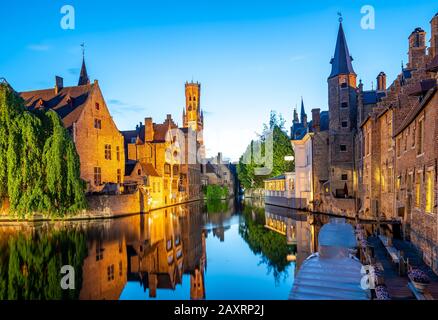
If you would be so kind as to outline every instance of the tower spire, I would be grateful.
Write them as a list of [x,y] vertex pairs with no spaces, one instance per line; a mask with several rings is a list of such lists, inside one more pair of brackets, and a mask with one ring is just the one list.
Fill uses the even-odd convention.
[[90,83],[90,82],[87,71],[85,61],[85,45],[83,42],[81,45],[82,49],[82,53],[83,57],[82,65],[79,79],[78,84],[78,86],[91,84]]
[[334,56],[331,60],[332,68],[329,78],[331,78],[341,74],[355,74],[352,65],[353,58],[350,55],[342,24],[343,19],[341,14],[340,16],[339,21],[339,27],[336,46]]
[[301,119],[301,123],[304,123],[305,122],[305,118],[307,118],[307,115],[306,115],[304,106],[303,97],[301,97],[301,109],[300,113]]

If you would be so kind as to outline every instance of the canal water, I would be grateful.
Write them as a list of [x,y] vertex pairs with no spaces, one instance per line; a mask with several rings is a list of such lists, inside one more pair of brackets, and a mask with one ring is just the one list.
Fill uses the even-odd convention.
[[[250,200],[230,202],[197,202],[160,210],[147,214],[100,221],[91,221],[0,224],[0,299],[113,299],[132,300],[167,299],[287,299],[294,282],[294,276],[301,264],[317,247],[317,234],[321,227],[329,218],[267,205]],[[60,271],[63,265],[73,266],[74,274],[74,290],[62,290],[60,283],[64,276]]]

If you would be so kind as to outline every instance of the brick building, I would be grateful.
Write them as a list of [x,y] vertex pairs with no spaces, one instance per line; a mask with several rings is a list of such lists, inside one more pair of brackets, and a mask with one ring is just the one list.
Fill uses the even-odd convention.
[[124,139],[113,120],[107,106],[97,80],[90,84],[84,59],[83,61],[78,86],[65,87],[61,77],[56,77],[56,82],[54,88],[23,92],[19,94],[24,100],[27,107],[31,109],[51,109],[57,112],[63,123],[70,133],[75,143],[80,159],[81,178],[86,181],[88,192],[100,192],[107,183],[123,185],[125,160],[123,149]]
[[[157,181],[156,188],[146,187],[148,198],[152,197],[152,193],[158,192],[160,196],[154,195],[154,208],[165,206],[201,198],[201,161],[204,151],[202,132],[204,123],[202,111],[200,105],[200,83],[185,83],[186,106],[183,112],[183,127],[181,128],[177,125],[169,113],[163,123],[154,123],[152,118],[145,118],[145,122],[137,125],[136,130],[122,132],[125,140],[126,165],[131,168],[137,166],[152,166],[154,173],[151,177]],[[140,186],[145,187],[143,182],[147,182],[148,171],[142,171],[143,177],[139,179],[128,179],[135,183]],[[160,183],[156,177],[161,177]],[[135,176],[136,171],[132,171]]]

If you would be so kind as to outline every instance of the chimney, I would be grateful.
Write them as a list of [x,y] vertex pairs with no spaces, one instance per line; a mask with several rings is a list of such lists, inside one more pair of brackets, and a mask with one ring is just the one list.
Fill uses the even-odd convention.
[[55,76],[55,94],[58,94],[63,88],[63,78],[58,76]]
[[409,59],[408,68],[416,68],[420,67],[426,54],[426,45],[425,41],[426,33],[422,28],[418,27],[413,31],[409,37],[409,49],[408,56],[409,54]]
[[319,132],[320,130],[320,109],[318,108],[316,108],[311,110],[312,114],[312,128],[314,132]]
[[145,142],[148,141],[150,141],[149,142],[154,140],[154,132],[152,119],[150,116],[149,118],[145,118],[145,138],[144,136]]
[[438,53],[438,12],[437,12],[430,22],[431,26],[431,35],[429,51],[430,57],[433,59]]
[[222,162],[222,154],[223,153],[219,152],[217,158],[217,164],[221,164]]
[[385,91],[386,89],[386,75],[383,71],[379,73],[377,77],[377,91]]

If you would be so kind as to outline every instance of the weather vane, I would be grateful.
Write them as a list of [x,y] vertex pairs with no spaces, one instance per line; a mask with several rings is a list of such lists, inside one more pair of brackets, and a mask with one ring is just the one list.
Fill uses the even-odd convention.
[[84,41],[81,45],[82,48],[83,58],[85,54],[85,44]]
[[341,12],[337,12],[337,14],[339,17],[339,22],[342,22],[343,20],[342,13]]

